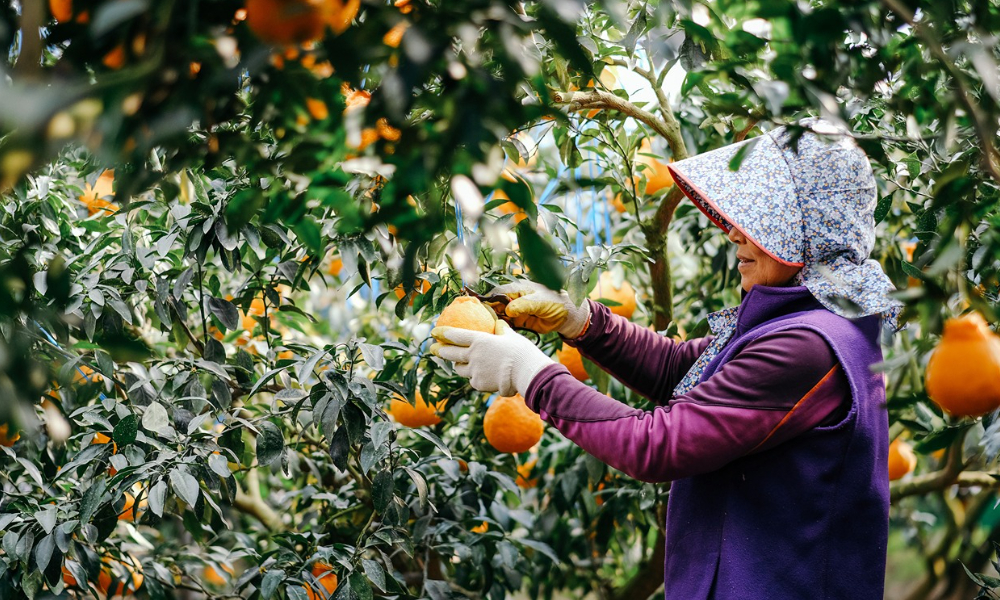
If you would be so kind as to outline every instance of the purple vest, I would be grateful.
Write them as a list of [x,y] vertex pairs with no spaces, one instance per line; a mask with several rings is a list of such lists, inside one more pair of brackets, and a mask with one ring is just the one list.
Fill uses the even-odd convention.
[[707,367],[700,381],[712,376],[748,343],[763,334],[789,328],[813,329],[828,341],[845,372],[852,392],[852,404],[846,418],[835,425],[819,427],[774,448],[738,459],[717,471],[674,481],[669,494],[665,572],[665,595],[668,600],[738,599],[743,600],[790,600],[811,599],[879,600],[883,598],[889,503],[887,466],[888,428],[883,377],[869,368],[883,360],[878,340],[881,323],[880,315],[850,321],[821,307],[804,287],[780,288],[754,287],[741,302],[736,333],[718,356]]

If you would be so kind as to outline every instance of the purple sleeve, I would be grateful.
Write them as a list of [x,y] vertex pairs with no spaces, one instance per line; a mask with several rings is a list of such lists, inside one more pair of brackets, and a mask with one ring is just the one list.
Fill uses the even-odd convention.
[[586,333],[574,340],[566,340],[567,344],[577,347],[582,354],[638,393],[661,404],[667,401],[673,388],[677,385],[711,341],[711,337],[678,342],[649,330],[613,313],[602,304],[590,300],[591,320]]
[[569,439],[605,463],[642,481],[663,482],[717,470],[735,459],[776,446],[819,425],[835,423],[846,415],[851,396],[847,379],[829,346],[818,333],[808,330],[787,330],[761,336],[695,389],[651,411],[638,410],[614,400],[574,379],[563,365],[549,365],[533,379],[527,394],[526,404]]

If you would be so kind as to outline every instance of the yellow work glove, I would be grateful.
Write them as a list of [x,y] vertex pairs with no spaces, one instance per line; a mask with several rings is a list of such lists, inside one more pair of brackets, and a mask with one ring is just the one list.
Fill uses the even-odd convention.
[[493,288],[489,296],[503,295],[511,300],[505,305],[500,302],[487,302],[501,318],[516,328],[528,329],[542,334],[556,331],[564,337],[571,339],[578,337],[583,332],[590,315],[590,309],[586,301],[580,306],[575,305],[565,291],[557,292],[537,283],[528,281],[519,281]]

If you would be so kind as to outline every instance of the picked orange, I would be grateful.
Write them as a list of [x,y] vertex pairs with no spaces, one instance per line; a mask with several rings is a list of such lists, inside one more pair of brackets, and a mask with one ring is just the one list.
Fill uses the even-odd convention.
[[491,334],[495,332],[497,321],[495,314],[478,299],[471,296],[460,296],[451,302],[442,312],[436,322],[435,327],[455,327],[463,329],[478,331]]

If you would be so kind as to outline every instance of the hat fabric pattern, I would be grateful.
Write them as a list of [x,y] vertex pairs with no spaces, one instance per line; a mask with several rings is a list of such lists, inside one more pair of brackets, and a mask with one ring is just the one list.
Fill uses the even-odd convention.
[[[765,252],[783,264],[802,267],[793,283],[805,286],[825,308],[850,319],[881,313],[886,324],[896,330],[901,304],[888,296],[895,289],[877,261],[868,258],[875,242],[874,211],[877,203],[876,182],[868,159],[847,132],[821,119],[805,119],[799,123],[808,129],[795,140],[788,128],[779,128],[755,138],[669,164],[669,168],[678,186],[714,223],[727,232],[734,227]],[[743,161],[735,172],[729,166],[741,152]]]
[[[851,319],[880,313],[886,326],[897,330],[901,304],[888,296],[895,289],[877,261],[868,258],[875,244],[874,211],[877,203],[876,182],[867,157],[846,132],[820,119],[806,119],[799,123],[809,129],[795,140],[785,127],[755,138],[670,164],[668,168],[681,191],[718,226],[728,233],[734,227],[771,257],[787,265],[802,267],[792,282],[805,287],[829,311]],[[708,315],[709,326],[716,336],[673,391],[674,397],[690,392],[700,381],[706,366],[722,351],[736,330],[738,307],[730,307]],[[743,160],[736,171],[729,168],[736,158]],[[836,136],[833,140],[821,138],[817,133]]]

